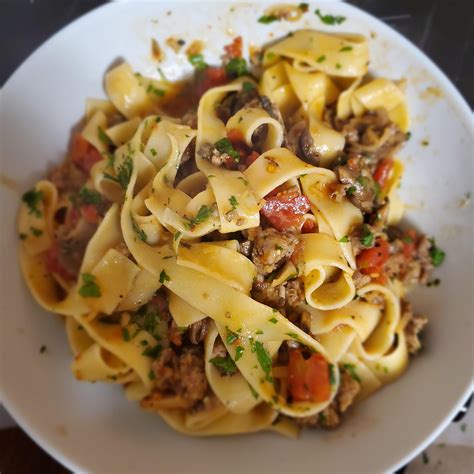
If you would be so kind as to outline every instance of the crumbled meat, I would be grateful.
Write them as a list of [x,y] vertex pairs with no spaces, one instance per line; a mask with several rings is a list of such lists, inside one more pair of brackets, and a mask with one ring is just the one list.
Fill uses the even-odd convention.
[[408,302],[402,299],[402,318],[408,317],[409,319],[404,329],[408,351],[411,354],[416,354],[421,349],[422,345],[419,338],[419,333],[423,330],[424,326],[428,323],[427,317],[422,315],[414,315],[412,309],[412,305]]
[[212,353],[213,357],[225,358],[227,354],[227,351],[220,337],[221,336],[218,336],[214,344],[213,351]]
[[88,176],[75,165],[72,161],[68,159],[49,173],[49,179],[56,187],[60,194],[68,192],[71,193],[75,193],[86,183]]
[[320,155],[315,148],[313,139],[305,121],[300,121],[293,126],[288,133],[287,142],[288,147],[299,157],[305,161],[318,167],[320,160]]
[[242,242],[241,241],[239,249],[240,253],[247,257],[250,257],[252,252],[253,246],[253,242],[249,240],[246,240]]
[[252,260],[256,267],[258,273],[262,275],[267,275],[275,270],[285,263],[292,254],[299,240],[297,235],[290,232],[280,232],[273,228],[263,229],[259,227],[248,230],[247,234],[248,238],[253,241]]
[[[351,244],[354,256],[357,256],[362,250],[374,247],[376,243],[376,238],[383,234],[379,232],[376,232],[375,228],[367,224],[363,224],[358,226],[350,233],[348,237]],[[364,240],[363,237],[371,234],[373,235],[373,239],[368,240]]]
[[286,305],[289,309],[298,308],[305,300],[304,289],[304,285],[301,279],[297,278],[296,279],[290,280],[286,283]]
[[208,331],[208,317],[192,324],[188,329],[188,335],[189,341],[193,344],[198,344],[203,341]]
[[223,166],[227,162],[232,159],[227,153],[223,153],[217,150],[212,144],[207,143],[202,145],[198,151],[198,155],[205,159],[209,161],[216,166]]
[[274,308],[283,308],[285,304],[285,296],[282,297],[280,290],[278,286],[272,287],[270,282],[257,278],[254,282],[251,293],[253,299],[266,305],[270,306]]
[[372,291],[365,293],[363,296],[366,301],[371,304],[376,305],[383,305],[385,301],[383,294],[377,291]]
[[197,129],[197,112],[193,110],[189,110],[191,111],[186,112],[182,118],[181,121],[183,125],[187,125],[193,129]]
[[333,124],[336,130],[340,131],[344,136],[346,140],[345,152],[349,153],[368,154],[373,156],[375,162],[384,157],[391,155],[403,144],[406,139],[406,135],[390,120],[385,109],[381,108],[373,111],[368,111],[360,116],[342,120],[333,118]]
[[367,285],[371,282],[371,279],[369,275],[362,274],[359,270],[356,270],[352,276],[353,281],[356,289],[362,288],[363,287]]
[[318,414],[296,419],[297,423],[302,426],[313,427],[320,427],[328,429],[336,428],[342,422],[342,416],[353,403],[355,398],[360,390],[360,384],[355,380],[346,371],[342,370],[339,390],[335,398],[328,407]]
[[203,398],[208,388],[207,380],[204,369],[204,358],[201,348],[195,346],[184,348],[179,356],[172,348],[164,349],[159,358],[152,363],[152,369],[154,373],[156,381],[156,387],[162,394],[179,395],[185,400],[193,404],[197,402]]
[[409,256],[404,254],[405,242],[399,237],[400,233],[393,228],[389,228],[388,233],[389,237],[397,236],[390,242],[390,256],[385,265],[384,269],[386,274],[391,278],[399,280],[407,287],[418,284],[425,284],[427,283],[434,268],[430,254],[431,243],[427,237],[423,235],[416,238],[415,244],[413,250]]

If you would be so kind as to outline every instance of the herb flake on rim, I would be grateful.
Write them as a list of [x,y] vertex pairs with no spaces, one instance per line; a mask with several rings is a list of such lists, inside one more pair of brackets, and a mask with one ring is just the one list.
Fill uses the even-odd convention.
[[315,13],[324,24],[330,25],[334,25],[343,23],[346,19],[346,17],[338,15],[324,14],[322,14],[320,10],[316,9],[314,13]]
[[97,298],[102,296],[100,288],[96,282],[96,278],[94,275],[87,273],[82,273],[82,285],[79,289],[79,294],[84,297],[93,297]]
[[33,214],[37,217],[41,217],[42,213],[38,208],[38,205],[42,202],[43,196],[43,191],[38,191],[34,188],[24,193],[22,197],[22,201],[27,205],[29,214]]

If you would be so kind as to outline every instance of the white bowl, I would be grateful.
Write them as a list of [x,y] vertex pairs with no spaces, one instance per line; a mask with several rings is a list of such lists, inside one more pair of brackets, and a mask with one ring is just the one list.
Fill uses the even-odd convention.
[[[412,44],[378,20],[347,4],[321,4],[322,11],[347,16],[347,21],[336,27],[323,25],[313,12],[316,5],[297,23],[280,22],[265,26],[256,21],[263,11],[264,5],[231,5],[224,2],[186,4],[177,1],[166,3],[112,3],[93,11],[61,31],[34,53],[15,73],[4,87],[2,102],[1,270],[2,338],[1,401],[30,436],[64,465],[75,471],[114,472],[304,472],[387,472],[405,463],[433,440],[451,419],[472,387],[472,207],[459,207],[459,203],[472,187],[472,122],[469,108],[443,73]],[[159,75],[150,55],[150,37],[155,36],[161,44],[172,34],[188,40],[201,38],[207,42],[206,57],[217,63],[223,45],[240,33],[246,42],[260,44],[300,27],[371,34],[371,69],[375,74],[395,78],[408,77],[408,95],[412,119],[412,138],[400,154],[407,164],[401,193],[409,209],[409,219],[433,236],[447,252],[447,260],[438,274],[442,281],[440,287],[419,289],[412,297],[416,309],[431,317],[424,350],[401,379],[361,404],[337,432],[306,431],[297,442],[271,434],[203,439],[186,438],[172,431],[158,417],[140,411],[136,404],[127,402],[118,387],[76,382],[69,371],[71,357],[61,319],[39,309],[22,282],[16,254],[18,240],[14,222],[21,194],[64,157],[71,128],[82,117],[85,97],[104,96],[102,84],[104,72],[117,58],[124,58],[144,74]],[[162,67],[167,76],[173,79],[190,70],[187,60],[167,50],[167,61]],[[38,353],[41,345],[48,346],[44,354]]]

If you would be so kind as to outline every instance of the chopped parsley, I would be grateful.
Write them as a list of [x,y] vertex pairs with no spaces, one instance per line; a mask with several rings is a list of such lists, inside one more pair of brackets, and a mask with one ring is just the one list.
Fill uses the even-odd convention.
[[131,339],[130,334],[128,328],[122,328],[122,336],[123,340],[128,342]]
[[103,202],[101,194],[99,192],[90,189],[84,186],[79,190],[78,197],[78,201],[79,205],[95,205],[95,206],[99,205]]
[[329,380],[331,385],[333,385],[336,383],[336,379],[334,369],[334,365],[331,363],[328,364],[329,374]]
[[350,46],[346,46],[342,47],[339,51],[340,52],[348,52],[353,50],[354,49]]
[[37,217],[41,217],[41,211],[37,208],[43,198],[43,191],[37,191],[33,188],[34,189],[30,190],[23,194],[22,201],[27,204],[29,214],[33,214]]
[[262,15],[259,19],[258,17],[258,22],[264,24],[269,24],[276,21],[280,21],[279,20],[275,15]]
[[163,285],[166,281],[170,281],[170,278],[164,269],[160,272],[159,280]]
[[273,317],[269,319],[269,323],[270,322],[274,324],[276,324],[278,322],[277,318]]
[[349,241],[349,239],[347,235],[344,236],[340,239],[339,240],[340,243],[348,243]]
[[270,52],[266,54],[266,59],[269,61],[271,61],[276,58],[276,54],[272,52]]
[[40,348],[39,353],[40,351],[40,355],[41,354],[45,353],[47,349],[46,345],[42,345]]
[[99,286],[97,285],[95,276],[91,274],[87,273],[82,273],[82,285],[79,289],[79,294],[84,297],[94,297],[96,298],[101,297],[102,294]]
[[160,123],[162,119],[161,120],[161,116],[157,116],[155,120],[156,123]]
[[35,227],[31,226],[30,229],[33,235],[33,236],[38,237],[42,235],[43,233],[43,231]]
[[309,8],[309,4],[307,3],[300,3],[298,6],[299,9],[303,12],[307,12]]
[[236,350],[235,361],[237,361],[243,356],[244,348],[241,346],[237,346]]
[[214,146],[220,153],[224,153],[230,156],[236,163],[240,163],[240,155],[238,151],[234,149],[233,145],[232,144],[228,138],[224,137],[216,142]]
[[25,240],[27,238],[27,234],[21,233],[19,235],[19,239],[21,240]]
[[357,381],[357,382],[361,383],[361,380],[356,371],[356,366],[353,364],[345,363],[347,364],[343,364],[343,369],[347,371],[353,380]]
[[156,156],[157,154],[157,152],[155,148],[151,148],[150,151],[150,153],[153,155],[151,156]]
[[242,87],[245,92],[249,92],[255,89],[255,85],[253,83],[246,81],[244,83],[243,81]]
[[315,9],[315,13],[320,19],[324,24],[330,25],[334,25],[343,23],[346,19],[347,18],[343,16],[326,14],[326,15],[322,14],[319,9]]
[[212,214],[212,208],[208,206],[204,205],[202,205],[199,209],[195,217],[193,218],[187,218],[187,222],[185,222],[185,226],[189,229],[194,229],[196,225],[206,221]]
[[227,344],[233,344],[239,337],[240,336],[236,333],[232,331],[227,327],[226,326],[227,333],[226,340]]
[[412,132],[411,131],[407,131],[405,136],[406,140],[406,141],[410,140],[411,136],[412,136]]
[[163,349],[161,344],[158,344],[153,347],[148,347],[143,350],[142,355],[144,355],[151,358],[157,358],[160,354],[162,350]]
[[270,373],[272,366],[272,360],[267,350],[263,344],[259,341],[253,341],[252,346],[252,352],[256,352],[257,358],[260,365],[265,373],[268,374]]
[[237,372],[237,367],[234,361],[228,353],[225,357],[214,357],[208,361],[213,364],[219,371],[221,374],[228,375],[232,375]]
[[257,329],[255,333],[258,335],[263,335],[263,331],[261,329]]
[[258,392],[253,388],[253,386],[248,383],[248,385],[254,398],[257,399],[259,398]]
[[336,63],[336,66],[335,64],[336,69],[341,69],[341,67],[342,67],[340,63]]
[[247,65],[245,58],[232,58],[225,66],[226,73],[232,77],[239,77],[248,74]]
[[424,464],[428,464],[429,462],[429,458],[426,452],[424,450],[422,453],[422,459]]
[[197,71],[201,71],[207,68],[208,66],[204,59],[203,55],[201,54],[194,54],[190,56],[189,56],[188,60],[194,67]]
[[98,133],[98,137],[101,142],[105,145],[107,146],[114,145],[112,141],[102,128],[99,126],[97,127]]
[[422,140],[421,145],[426,147],[427,146],[429,145],[429,141],[425,139],[426,140]]
[[157,96],[158,97],[162,97],[166,94],[165,90],[156,88],[156,87],[151,84],[149,84],[147,88],[147,93],[151,93]]
[[368,247],[372,247],[372,246],[374,242],[374,235],[370,230],[367,225],[363,225],[362,228],[362,234],[360,238],[359,239],[363,246]]
[[326,60],[326,56],[324,55],[319,56],[316,60],[319,63],[321,63],[325,61]]
[[231,204],[232,208],[232,209],[236,209],[239,203],[238,202],[238,201],[234,195],[232,195],[229,199],[229,203]]
[[177,241],[182,234],[180,231],[176,231],[173,237],[174,242],[175,241]]
[[110,175],[109,173],[103,173],[104,178],[117,182],[125,191],[130,181],[131,176],[133,171],[133,159],[128,155],[118,169],[117,176]]
[[140,228],[131,214],[130,216],[133,230],[139,239],[144,242],[147,242],[147,235],[144,230]]
[[150,380],[154,380],[156,378],[155,375],[154,371],[152,370],[150,370],[148,374],[149,381]]
[[347,195],[351,195],[356,191],[356,187],[354,186],[350,186],[350,187],[346,189],[346,193]]
[[431,259],[432,263],[435,267],[439,267],[443,262],[445,258],[445,252],[436,245],[434,237],[433,239],[430,239],[431,245],[429,252]]

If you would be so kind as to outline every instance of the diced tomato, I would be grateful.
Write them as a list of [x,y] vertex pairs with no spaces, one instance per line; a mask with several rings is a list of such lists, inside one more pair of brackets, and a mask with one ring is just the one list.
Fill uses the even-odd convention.
[[96,206],[92,204],[87,204],[82,206],[81,207],[81,211],[82,215],[87,222],[94,224],[94,223],[98,223],[100,219],[100,215],[98,211]]
[[394,163],[393,159],[389,158],[383,158],[378,165],[373,175],[374,180],[379,184],[382,189],[384,188],[391,174],[393,169]]
[[409,229],[405,234],[403,238],[403,254],[406,259],[411,259],[412,256],[415,251],[418,237],[417,232],[413,229]]
[[288,381],[289,390],[294,401],[300,401],[323,402],[329,399],[331,391],[330,388],[330,378],[329,365],[322,355],[318,354],[312,354],[309,358],[305,360],[300,349],[289,350]]
[[313,220],[307,219],[304,223],[301,229],[301,232],[304,233],[314,233],[316,228],[316,224]]
[[200,74],[196,88],[197,99],[200,99],[205,92],[211,88],[226,84],[229,80],[229,79],[225,70],[223,67],[219,67],[209,66]]
[[231,44],[224,46],[224,49],[226,53],[229,57],[230,59],[234,58],[238,58],[242,57],[242,38],[243,37],[239,36],[235,38]]
[[357,257],[357,265],[361,273],[368,275],[378,274],[379,276],[382,272],[383,266],[389,257],[389,245],[387,241],[378,237],[374,248],[363,250]]
[[68,223],[71,227],[75,227],[81,216],[81,212],[79,210],[76,206],[74,206],[70,208],[68,216]]
[[[243,136],[241,131],[237,129],[232,129],[227,132],[227,137],[231,143],[234,149],[239,152],[240,158],[240,163],[244,163],[246,161],[247,157],[252,151],[250,147],[246,144]],[[237,167],[232,167],[229,169],[234,169]],[[225,165],[229,168],[228,164]]]
[[88,174],[90,174],[90,171],[93,165],[102,159],[102,156],[98,150],[91,144],[80,134],[75,134],[72,141],[71,150],[71,158],[74,163],[83,171]]
[[274,196],[267,196],[265,199],[265,203],[260,212],[264,215],[274,228],[280,231],[282,231],[290,227],[300,227],[303,221],[303,216],[310,210],[310,204],[307,197],[297,192],[281,192]]
[[374,283],[382,285],[382,286],[387,285],[388,281],[388,278],[386,274],[384,273],[380,273],[379,276],[373,279],[372,278],[372,283]]
[[59,247],[57,242],[54,242],[52,246],[48,250],[46,254],[46,267],[49,273],[55,273],[64,279],[68,281],[74,281],[75,277],[64,268],[61,263],[59,259]]
[[255,162],[260,155],[258,152],[254,151],[253,150],[251,154],[247,156],[246,161],[245,163],[247,168]]

